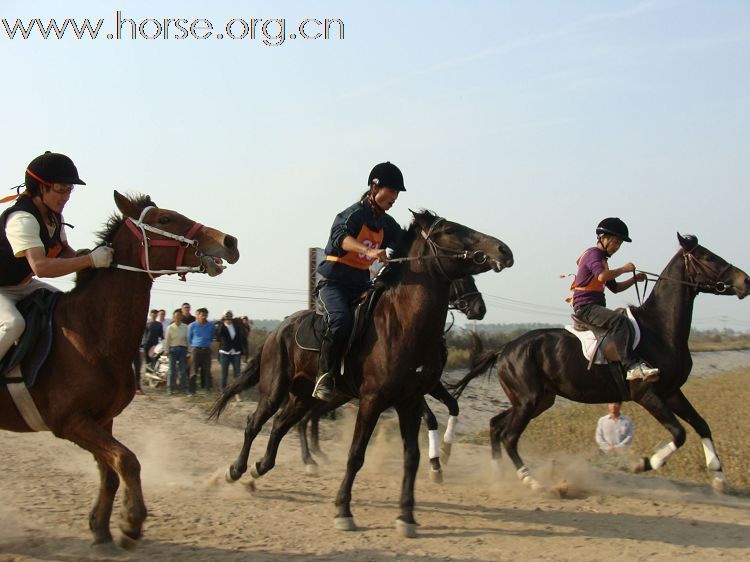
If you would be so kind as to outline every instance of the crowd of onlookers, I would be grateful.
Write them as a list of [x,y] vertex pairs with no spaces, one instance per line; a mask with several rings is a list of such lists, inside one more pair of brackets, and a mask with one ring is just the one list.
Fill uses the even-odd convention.
[[140,348],[133,362],[136,384],[136,394],[144,394],[141,385],[141,369],[144,359],[148,365],[154,365],[162,355],[169,359],[169,371],[166,382],[167,394],[182,393],[194,397],[198,387],[210,392],[214,387],[211,371],[214,348],[221,368],[219,390],[223,390],[227,384],[230,365],[236,378],[240,373],[242,358],[248,356],[249,340],[252,323],[247,316],[235,317],[231,310],[224,310],[220,321],[208,321],[209,311],[205,308],[198,308],[193,316],[190,303],[183,303],[182,307],[173,311],[168,319],[165,310],[151,310],[145,328]]

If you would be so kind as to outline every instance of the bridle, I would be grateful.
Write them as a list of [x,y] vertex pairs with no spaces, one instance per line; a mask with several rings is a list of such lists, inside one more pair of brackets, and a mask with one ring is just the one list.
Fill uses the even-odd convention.
[[468,314],[470,305],[468,298],[472,296],[481,295],[481,292],[477,291],[470,291],[457,296],[453,299],[449,301],[449,309],[457,310],[464,314]]
[[[189,228],[187,233],[183,236],[166,231],[144,223],[144,219],[149,211],[156,208],[155,206],[146,206],[137,220],[127,217],[125,222],[127,226],[141,244],[142,248],[140,259],[142,268],[118,264],[114,267],[124,270],[147,273],[153,281],[155,275],[179,273],[181,280],[185,281],[185,275],[190,272],[205,272],[205,266],[182,266],[187,248],[195,248],[195,255],[201,260],[205,255],[197,249],[198,241],[193,237],[203,225],[196,222]],[[150,266],[150,259],[149,252],[151,247],[177,247],[177,252],[175,269],[167,270],[152,270]],[[147,236],[146,231],[166,237],[169,240],[154,240]]]
[[[420,228],[420,233],[433,254],[425,256],[421,254],[417,256],[396,258],[388,260],[389,262],[396,263],[411,261],[421,261],[425,259],[435,259],[438,269],[446,280],[452,281],[443,268],[440,262],[441,259],[471,260],[478,265],[482,265],[486,263],[489,257],[486,253],[479,250],[453,250],[437,244],[431,237],[437,225],[446,220],[442,217],[437,217],[426,231]],[[441,255],[438,250],[445,252]]]
[[[649,280],[657,281],[664,280],[681,284],[695,289],[696,293],[703,291],[708,292],[714,292],[721,294],[735,286],[720,280],[733,266],[729,263],[719,270],[708,265],[699,260],[692,254],[697,245],[690,250],[682,249],[683,259],[688,280],[676,279],[649,272],[642,270],[635,270],[632,274],[641,273],[647,275],[643,290],[643,298],[645,299],[646,291]],[[698,281],[697,278],[701,273],[707,277],[713,276],[714,279],[707,281]],[[642,304],[640,292],[636,282],[635,286],[639,301]]]

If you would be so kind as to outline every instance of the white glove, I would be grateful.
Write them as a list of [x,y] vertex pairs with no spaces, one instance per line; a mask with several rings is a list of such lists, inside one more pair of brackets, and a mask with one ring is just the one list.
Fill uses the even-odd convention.
[[89,255],[93,268],[105,268],[110,267],[113,257],[114,251],[111,247],[101,246],[94,249]]

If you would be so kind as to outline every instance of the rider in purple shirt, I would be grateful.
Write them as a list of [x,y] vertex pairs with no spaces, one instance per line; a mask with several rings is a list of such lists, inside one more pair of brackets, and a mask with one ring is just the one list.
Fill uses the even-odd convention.
[[574,293],[572,300],[575,315],[585,322],[609,330],[616,344],[618,353],[626,368],[628,380],[644,379],[649,382],[657,380],[659,370],[650,366],[635,356],[631,348],[634,335],[628,318],[606,308],[605,287],[613,292],[618,293],[647,278],[644,273],[638,273],[623,281],[617,283],[616,278],[624,274],[636,272],[634,264],[629,262],[619,268],[609,269],[608,258],[618,251],[623,242],[631,242],[626,224],[618,218],[610,217],[601,221],[596,229],[597,245],[586,250],[578,259],[578,270],[572,288]]

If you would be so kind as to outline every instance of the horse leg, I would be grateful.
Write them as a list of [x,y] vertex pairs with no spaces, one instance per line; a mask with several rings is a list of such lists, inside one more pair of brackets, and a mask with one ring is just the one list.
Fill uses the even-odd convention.
[[333,413],[331,419],[335,419],[335,410],[350,400],[349,396],[334,395],[333,399],[321,407],[319,406],[313,411],[311,419],[312,423],[310,427],[310,448],[313,453],[321,458],[325,463],[329,462],[327,455],[320,449],[319,434],[319,424],[320,418],[324,415]]
[[357,530],[350,508],[352,487],[357,473],[364,463],[366,449],[383,407],[375,398],[362,398],[361,400],[349,453],[345,475],[340,486],[335,502],[337,512],[334,523],[336,529],[350,531]]
[[710,428],[707,423],[683,394],[681,390],[677,390],[676,392],[666,398],[666,404],[675,414],[691,425],[702,439],[703,448],[707,467],[712,474],[712,486],[718,492],[723,493],[727,491],[723,470],[715,449]]
[[411,538],[416,537],[416,523],[413,512],[415,503],[414,494],[415,481],[419,463],[420,455],[418,438],[422,408],[420,408],[424,399],[410,400],[410,401],[396,405],[404,448],[404,471],[400,503],[401,513],[397,520],[397,528],[404,537]]
[[317,418],[312,412],[308,412],[300,421],[297,425],[297,428],[302,458],[306,473],[311,474],[317,474],[317,463],[311,455],[310,448],[308,444],[307,431],[308,424],[311,422],[315,425],[317,424]]
[[[520,437],[530,421],[553,405],[555,397],[554,392],[534,396],[533,392],[523,403],[517,404],[512,408],[492,418],[490,424],[490,433],[493,440],[499,438],[517,470],[517,475],[523,483],[536,492],[545,488],[531,474],[528,468],[522,460],[518,452],[517,447]],[[497,449],[496,444],[493,448],[493,455]],[[509,414],[508,420],[503,419]]]
[[428,429],[428,448],[430,467],[430,480],[437,483],[442,483],[443,480],[440,455],[438,449],[438,426],[437,419],[423,397],[421,404],[421,414],[424,419]]
[[276,391],[269,397],[261,397],[255,411],[248,416],[244,436],[243,445],[237,459],[227,470],[225,476],[226,481],[231,483],[240,479],[243,474],[247,471],[247,465],[250,451],[253,441],[260,432],[263,426],[277,410],[286,396],[286,394],[279,389],[275,389]]
[[112,436],[112,420],[104,427],[87,418],[80,418],[69,424],[60,436],[73,442],[94,455],[100,468],[100,492],[96,503],[90,514],[90,527],[95,536],[95,543],[111,541],[109,523],[115,491],[119,488],[116,482],[118,475],[124,484],[124,493],[121,516],[120,529],[124,534],[123,546],[128,547],[134,546],[133,542],[142,536],[142,524],[148,514],[143,497],[140,479],[140,465],[136,455]]
[[442,383],[438,383],[430,394],[435,398],[442,402],[448,408],[449,416],[446,428],[440,448],[440,459],[443,464],[447,465],[451,454],[452,444],[455,438],[455,429],[457,424],[459,412],[459,407],[457,399],[451,395]]
[[257,479],[268,472],[274,467],[279,445],[281,441],[286,434],[294,425],[298,423],[309,409],[309,406],[300,400],[295,396],[291,396],[284,407],[279,414],[275,417],[267,445],[266,452],[262,459],[255,464],[250,470],[252,478]]
[[679,422],[674,414],[667,406],[663,400],[649,387],[638,396],[637,401],[643,407],[672,434],[673,440],[669,443],[661,447],[650,457],[644,457],[635,467],[635,472],[642,472],[661,468],[676,450],[684,444],[686,436],[685,430]]

